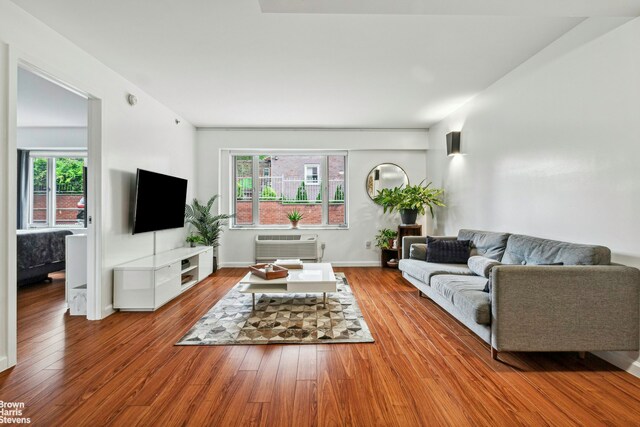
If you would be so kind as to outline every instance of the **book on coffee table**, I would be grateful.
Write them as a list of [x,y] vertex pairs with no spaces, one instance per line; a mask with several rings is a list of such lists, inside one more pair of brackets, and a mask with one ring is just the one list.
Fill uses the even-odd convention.
[[278,259],[273,263],[276,265],[287,268],[288,269],[301,269],[303,268],[303,264],[301,260],[299,259]]

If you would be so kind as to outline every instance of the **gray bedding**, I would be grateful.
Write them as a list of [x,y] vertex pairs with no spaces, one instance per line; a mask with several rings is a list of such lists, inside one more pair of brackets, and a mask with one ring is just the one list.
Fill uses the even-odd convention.
[[65,269],[65,237],[73,233],[68,230],[17,230],[17,271],[18,285],[32,283],[48,279],[48,273]]

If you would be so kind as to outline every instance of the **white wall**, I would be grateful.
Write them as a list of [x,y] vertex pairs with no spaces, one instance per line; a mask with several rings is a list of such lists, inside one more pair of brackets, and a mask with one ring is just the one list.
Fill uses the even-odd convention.
[[23,149],[86,149],[88,138],[86,127],[17,127],[17,147]]
[[[640,66],[640,18],[626,23],[611,19],[590,19],[581,24],[475,98],[469,103],[429,131],[428,176],[446,189],[449,208],[440,211],[437,228],[440,233],[455,234],[460,227],[507,231],[576,242],[601,244],[612,248],[613,260],[640,268],[640,222],[637,218],[640,211]],[[638,352],[618,353],[602,355],[619,366],[640,374]],[[445,134],[453,130],[461,130],[463,156],[448,159],[445,150]]]
[[[365,240],[372,240],[378,229],[385,227],[394,228],[400,223],[399,215],[382,215],[382,209],[371,201],[365,191],[365,180],[370,170],[379,163],[392,162],[404,168],[413,184],[425,178],[427,131],[396,131],[386,130],[372,131],[350,130],[230,130],[198,129],[197,134],[198,199],[207,199],[213,194],[221,194],[219,208],[221,212],[231,212],[229,150],[240,149],[304,149],[349,150],[348,189],[349,230],[314,230],[326,244],[325,261],[341,265],[366,266],[379,264],[379,250],[372,245],[372,249],[365,249]],[[220,265],[246,265],[254,262],[254,239],[256,234],[279,234],[293,232],[285,230],[227,230],[223,236],[219,256]]]
[[[187,178],[190,182],[190,194],[194,194],[195,128],[183,120],[180,125],[175,125],[176,114],[67,40],[8,1],[0,0],[0,122],[3,126],[0,135],[0,151],[3,177],[1,186],[0,221],[0,270],[2,274],[0,286],[0,299],[7,295],[9,286],[15,287],[15,281],[9,283],[15,276],[15,240],[15,232],[11,224],[15,224],[15,150],[15,134],[9,135],[5,130],[9,119],[15,127],[15,110],[10,119],[5,107],[15,103],[17,60],[24,60],[55,76],[68,84],[102,100],[102,141],[103,147],[102,170],[102,226],[103,230],[102,287],[103,315],[110,313],[112,301],[112,269],[114,265],[151,254],[153,249],[152,234],[131,235],[129,210],[131,194],[136,168],[140,167]],[[181,229],[158,233],[159,251],[183,245],[185,231]],[[5,305],[1,305],[0,334],[5,334],[8,329],[5,314]],[[138,98],[138,104],[133,108],[125,101],[128,93],[134,93]],[[6,347],[0,347],[0,360],[8,352]],[[7,341],[0,336],[1,346]]]

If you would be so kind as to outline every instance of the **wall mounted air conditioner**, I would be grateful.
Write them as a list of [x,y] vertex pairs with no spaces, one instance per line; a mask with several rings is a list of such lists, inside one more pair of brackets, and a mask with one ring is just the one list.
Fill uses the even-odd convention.
[[301,235],[257,235],[255,239],[255,259],[256,263],[263,262],[271,262],[277,259],[298,259],[309,262],[321,262],[320,247],[317,234],[303,234]]

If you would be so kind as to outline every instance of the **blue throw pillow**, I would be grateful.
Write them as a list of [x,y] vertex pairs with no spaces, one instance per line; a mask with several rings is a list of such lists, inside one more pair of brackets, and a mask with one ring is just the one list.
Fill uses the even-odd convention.
[[438,263],[466,264],[470,255],[470,240],[447,240],[427,236],[427,262]]

